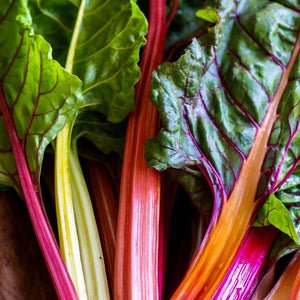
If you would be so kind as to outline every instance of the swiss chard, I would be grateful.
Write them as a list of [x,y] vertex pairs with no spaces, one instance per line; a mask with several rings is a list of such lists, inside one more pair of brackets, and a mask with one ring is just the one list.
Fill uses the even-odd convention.
[[[111,144],[103,145],[106,141],[99,136],[95,139],[93,133],[94,128],[98,127],[97,131],[104,133],[110,122],[123,124],[123,120],[134,107],[133,97],[134,85],[138,79],[140,74],[137,64],[139,57],[139,49],[145,43],[146,21],[134,1],[123,0],[102,2],[98,0],[84,1],[66,1],[57,2],[41,1],[31,1],[33,11],[36,18],[35,27],[39,30],[54,43],[57,54],[63,62],[64,54],[60,48],[61,44],[69,49],[66,58],[66,68],[81,78],[83,82],[83,95],[84,102],[80,109],[81,115],[77,124],[75,119],[67,125],[57,138],[56,149],[56,170],[57,204],[60,238],[64,255],[80,293],[84,298],[85,288],[89,299],[108,297],[107,285],[102,283],[107,279],[100,279],[105,273],[103,259],[98,259],[103,257],[89,196],[83,175],[80,166],[77,151],[77,139],[82,136],[88,138],[103,151],[122,149]],[[88,109],[98,113],[103,122],[96,121],[92,123],[90,117],[94,113],[85,113]],[[74,16],[74,11],[78,12],[76,20],[65,18],[63,11],[68,8],[69,16]],[[64,218],[64,211],[68,211],[68,218]],[[117,127],[115,124],[109,127]],[[73,124],[75,129],[73,133]]]
[[56,136],[59,131],[63,128],[67,121],[73,118],[82,102],[81,91],[81,83],[77,78],[66,71],[55,61],[51,57],[51,49],[48,43],[40,36],[33,34],[30,15],[27,5],[27,1],[17,0],[13,1],[2,1],[0,5],[1,54],[0,93],[0,130],[1,134],[0,145],[0,182],[5,185],[12,186],[24,197],[35,232],[58,294],[61,299],[77,299],[77,295],[61,257],[57,244],[43,207],[39,179],[41,165],[45,148]]
[[162,292],[162,261],[160,237],[161,227],[160,213],[161,203],[160,199],[161,189],[160,174],[155,170],[147,168],[147,164],[144,158],[144,144],[147,139],[153,137],[158,129],[159,119],[158,112],[149,100],[150,94],[150,81],[152,71],[163,61],[166,32],[165,0],[152,0],[149,3],[149,28],[147,36],[147,43],[143,51],[141,62],[141,79],[137,84],[135,90],[136,109],[129,117],[127,128],[121,178],[117,232],[114,295],[115,299],[160,299]]
[[245,235],[250,228],[258,211],[269,195],[277,190],[293,172],[298,164],[300,156],[299,149],[299,54],[300,41],[298,34],[300,25],[299,8],[292,4],[288,4],[254,0],[252,1],[206,1],[207,8],[214,8],[221,22],[207,30],[205,34],[191,44],[186,53],[174,64],[167,63],[158,68],[152,78],[152,100],[159,110],[163,123],[163,127],[157,137],[148,142],[146,156],[150,166],[160,170],[168,168],[183,169],[194,174],[194,169],[198,168],[206,178],[214,196],[214,205],[211,223],[203,242],[196,256],[172,299],[206,299],[211,297],[230,265]]

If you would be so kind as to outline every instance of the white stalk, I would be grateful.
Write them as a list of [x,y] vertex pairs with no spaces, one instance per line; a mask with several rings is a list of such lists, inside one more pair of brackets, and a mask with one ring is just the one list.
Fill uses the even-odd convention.
[[109,300],[110,298],[104,259],[98,231],[93,209],[84,176],[83,175],[78,157],[77,151],[71,149],[70,154],[70,169],[72,189],[72,194],[79,240],[82,261],[88,296],[88,299],[92,300],[94,299]]
[[[72,152],[70,145],[70,138],[72,131],[72,124],[70,121],[58,136],[56,144],[56,200],[59,235],[61,250],[72,279],[77,290],[80,300],[94,300],[101,299],[105,300],[110,298],[104,260],[97,227],[91,202],[79,161],[77,151]],[[66,62],[66,69],[72,73],[74,59],[80,28],[82,22],[86,0],[82,0],[77,17],[69,50]]]

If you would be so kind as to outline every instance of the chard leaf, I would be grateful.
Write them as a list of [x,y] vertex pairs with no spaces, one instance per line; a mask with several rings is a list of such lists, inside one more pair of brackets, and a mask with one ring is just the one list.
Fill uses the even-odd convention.
[[196,206],[202,213],[208,215],[212,213],[213,207],[213,196],[211,190],[204,177],[198,169],[194,168],[192,171],[192,169],[187,172],[186,170],[170,169],[168,173],[173,178],[181,184],[186,191],[190,198]]
[[205,20],[212,23],[216,23],[216,24],[220,22],[220,19],[218,13],[213,9],[205,8],[207,9],[201,9],[196,12],[196,16],[200,18],[201,19]]
[[[157,69],[152,78],[152,100],[159,110],[162,121],[162,127],[158,135],[147,142],[145,155],[149,166],[161,171],[169,168],[189,171],[198,168],[206,179],[214,197],[214,206],[210,224],[203,242],[183,280],[173,295],[174,300],[193,295],[193,299],[210,298],[222,280],[253,221],[253,216],[272,193],[276,192],[296,169],[300,159],[299,106],[299,89],[300,9],[294,9],[292,3],[280,3],[266,0],[218,1],[206,1],[206,7],[215,9],[221,21],[205,34],[192,42],[185,53],[177,62],[164,64]],[[197,280],[197,286],[192,284]]]
[[282,202],[289,214],[293,222],[294,227],[298,237],[298,242],[290,238],[286,235],[282,234],[277,238],[273,247],[270,254],[271,257],[279,257],[289,253],[299,247],[300,231],[300,190],[299,185],[295,185],[295,182],[299,181],[299,177],[296,172],[293,172],[297,174],[292,174],[282,187],[276,193],[276,197]]
[[[77,42],[74,48],[72,63],[72,72],[80,77],[83,82],[84,103],[82,107],[99,111],[106,116],[109,122],[121,122],[134,107],[133,97],[134,85],[139,78],[140,72],[137,63],[139,59],[139,49],[145,42],[145,36],[147,29],[147,23],[145,18],[134,1],[123,0],[119,1],[110,0],[105,2],[98,0],[86,1],[83,17],[80,24],[80,30]],[[69,48],[71,36],[70,29],[72,33],[78,9],[77,4],[66,0],[50,2],[46,0],[30,0],[31,8],[34,13],[34,27],[52,42],[60,57],[60,45]]]
[[[31,19],[25,1],[19,0],[17,1],[3,1],[0,6],[0,17],[1,21],[0,28],[1,35],[0,42],[1,49],[0,74],[1,93],[0,98],[1,105],[0,118],[0,184],[14,187],[20,192],[19,182],[15,160],[8,133],[16,135],[23,151],[34,183],[38,186],[41,165],[45,148],[53,140],[69,119],[73,118],[82,103],[81,88],[80,80],[63,69],[51,56],[51,49],[48,43],[39,35],[34,35],[31,26]],[[10,120],[8,128],[4,121],[4,116]],[[8,113],[4,115],[3,108],[7,109]]]
[[75,1],[61,0],[48,1],[38,0],[28,0],[31,14],[33,21],[32,25],[36,33],[40,34],[50,43],[53,50],[53,57],[63,65],[65,65],[69,45],[71,38],[80,3],[80,1],[73,3]]
[[262,227],[272,225],[287,235],[298,245],[298,236],[295,229],[291,216],[289,212],[282,202],[273,194],[271,194],[259,212],[253,226]]
[[[270,107],[277,100],[279,118],[275,124],[269,139],[269,150],[264,161],[262,177],[258,196],[270,194],[284,182],[290,173],[298,164],[299,156],[298,107],[297,88],[299,84],[298,67],[299,56],[289,66],[292,70],[287,83],[280,81],[287,67],[296,43],[299,24],[299,13],[278,3],[251,0],[253,1],[222,1],[216,6],[213,1],[208,1],[211,7],[216,7],[221,20],[220,24],[216,25],[215,36],[205,36],[193,41],[183,56],[177,62],[164,64],[154,72],[152,88],[152,101],[160,110],[163,126],[157,137],[147,142],[146,157],[150,166],[160,170],[168,168],[187,169],[191,166],[198,166],[211,184],[215,197],[224,200],[228,198],[238,180],[240,172],[257,140],[258,132],[262,128],[264,119],[269,118],[271,124],[276,116],[269,117]],[[284,90],[282,98],[276,99],[276,90]]]

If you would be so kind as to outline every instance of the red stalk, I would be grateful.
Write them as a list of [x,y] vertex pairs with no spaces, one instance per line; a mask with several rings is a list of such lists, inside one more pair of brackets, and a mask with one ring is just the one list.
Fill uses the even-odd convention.
[[114,265],[115,253],[116,239],[117,217],[118,205],[115,192],[113,188],[109,173],[105,167],[95,163],[96,162],[87,162],[88,173],[89,175],[89,180],[94,210],[99,232],[103,252],[105,259],[105,263],[110,289],[112,294],[114,278]]
[[158,132],[159,119],[158,112],[150,101],[150,82],[152,71],[163,61],[166,30],[165,21],[165,0],[151,0],[149,12],[149,30],[147,38],[148,41],[144,49],[141,64],[142,76],[136,87],[135,99],[136,103],[136,109],[129,117],[122,170],[117,231],[114,295],[115,299],[130,300],[160,299],[161,289],[158,282],[161,282],[162,270],[160,270],[159,253],[160,209],[160,173],[153,169],[148,169],[144,156],[144,144],[146,140],[154,136]]
[[235,258],[221,284],[212,298],[213,300],[222,299],[247,299],[255,287],[258,282],[260,274],[266,262],[266,258],[270,248],[271,247],[278,232],[274,227],[266,227],[262,228],[253,228],[250,232]]
[[47,217],[44,213],[44,211],[36,189],[36,186],[33,182],[27,163],[24,150],[21,145],[21,143],[16,131],[10,111],[6,103],[4,94],[1,88],[0,97],[0,105],[1,111],[11,144],[16,164],[22,191],[25,201],[37,239],[42,251],[46,263],[58,295],[59,299],[64,300],[72,300],[78,299],[77,293],[63,261],[52,230]]

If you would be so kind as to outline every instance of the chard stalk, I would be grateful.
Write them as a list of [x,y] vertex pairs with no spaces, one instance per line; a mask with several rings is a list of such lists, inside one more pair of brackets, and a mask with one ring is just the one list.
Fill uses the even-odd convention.
[[70,148],[70,123],[67,123],[64,129],[58,134],[56,143],[55,166],[55,179],[56,209],[60,246],[62,254],[68,270],[73,281],[80,299],[88,299],[81,260],[78,236],[75,220],[74,207],[72,197],[69,156]]
[[211,299],[214,293],[217,289],[230,266],[244,238],[251,227],[256,214],[263,202],[267,199],[268,195],[260,199],[256,199],[256,193],[260,178],[262,165],[268,148],[268,142],[273,125],[277,117],[277,110],[299,52],[300,46],[300,36],[299,34],[288,64],[283,73],[277,88],[261,126],[257,131],[252,149],[243,164],[235,185],[230,195],[223,205],[219,217],[215,213],[212,218],[210,227],[204,240],[195,258],[191,264],[183,280],[172,297],[172,300],[179,299]]
[[[97,228],[85,182],[78,159],[78,155],[76,150],[72,153],[70,145],[70,141],[72,130],[72,122],[69,122],[57,137],[56,146],[56,176],[56,191],[57,215],[61,250],[78,293],[80,299],[109,299],[109,295],[102,251],[97,232]],[[75,51],[84,12],[86,0],[82,0],[80,5],[70,45],[66,63],[66,69],[70,72],[72,72]],[[69,163],[72,159],[72,164]]]
[[253,228],[240,248],[238,253],[235,258],[221,284],[212,298],[215,300],[223,298],[230,299],[247,299],[258,283],[259,277],[267,259],[267,255],[278,233],[276,229],[272,227],[265,227],[261,228]]
[[268,295],[264,298],[265,300],[288,299],[300,299],[298,298],[297,297],[297,278],[299,278],[300,262],[300,252],[298,251],[290,262],[277,282],[273,288]]
[[76,224],[78,233],[80,252],[88,295],[88,299],[110,299],[106,275],[104,260],[98,230],[91,201],[84,177],[81,168],[76,148],[74,147],[70,152],[69,158],[70,160],[70,168],[72,191],[72,199],[74,204]]
[[146,140],[154,136],[158,130],[159,119],[157,110],[150,101],[150,80],[152,71],[163,61],[166,30],[165,19],[165,0],[150,0],[148,41],[143,51],[141,63],[141,78],[136,87],[135,99],[136,103],[136,109],[130,116],[128,122],[125,143],[125,148],[122,169],[117,230],[114,295],[115,299],[130,300],[160,299],[161,289],[160,285],[162,273],[159,257],[160,201],[160,174],[155,170],[149,169],[144,158],[144,144]]
[[44,213],[44,210],[41,204],[36,187],[33,182],[30,174],[25,155],[13,123],[12,117],[8,107],[4,99],[3,91],[0,92],[0,106],[11,144],[14,155],[23,195],[33,226],[38,242],[40,246],[56,290],[60,300],[74,300],[78,299],[76,291],[63,261],[52,230],[48,220]]
[[290,300],[295,300],[299,299],[300,295],[300,271],[299,268],[291,290],[290,296]]
[[114,272],[114,266],[116,242],[117,215],[118,211],[118,205],[114,188],[108,171],[105,166],[100,165],[94,162],[87,162],[87,167],[89,176],[89,180],[93,202],[94,211],[102,244],[106,267],[109,285],[111,291],[111,295],[113,294]]

